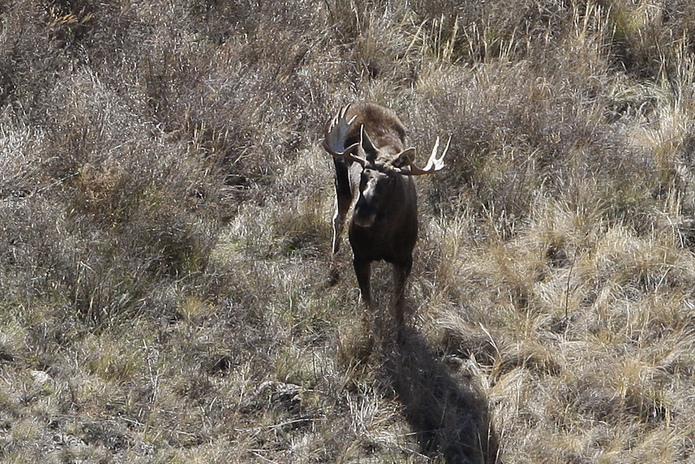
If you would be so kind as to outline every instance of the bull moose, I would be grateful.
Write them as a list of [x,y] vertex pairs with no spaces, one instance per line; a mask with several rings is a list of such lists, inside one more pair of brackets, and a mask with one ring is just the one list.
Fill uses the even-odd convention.
[[[412,176],[435,173],[444,167],[443,160],[450,143],[439,156],[439,137],[435,143],[430,158],[423,169],[414,165],[415,148],[405,148],[405,128],[393,110],[374,104],[364,102],[344,106],[326,123],[323,147],[333,158],[335,166],[336,210],[333,221],[332,258],[339,251],[342,231],[350,210],[348,234],[354,257],[353,262],[362,300],[369,309],[373,306],[370,284],[371,262],[382,260],[392,264],[394,269],[394,294],[392,302],[396,324],[401,327],[404,321],[404,303],[406,282],[412,267],[412,253],[418,236],[417,196]],[[331,283],[337,282],[337,272],[334,267],[331,271]]]

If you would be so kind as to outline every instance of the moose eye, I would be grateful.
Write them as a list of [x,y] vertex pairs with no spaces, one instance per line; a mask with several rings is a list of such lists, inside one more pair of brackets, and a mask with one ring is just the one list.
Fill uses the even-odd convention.
[[368,181],[376,176],[376,171],[372,169],[364,169],[361,176],[363,181]]

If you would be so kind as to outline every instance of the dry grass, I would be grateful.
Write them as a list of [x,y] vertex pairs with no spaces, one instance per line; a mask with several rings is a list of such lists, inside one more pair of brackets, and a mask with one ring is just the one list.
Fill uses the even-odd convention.
[[[321,2],[108,2],[55,0],[0,2],[0,461],[11,463],[444,462],[681,463],[695,460],[695,297],[693,128],[695,121],[695,9],[689,1],[565,0],[363,2],[332,0]],[[348,246],[339,257],[343,280],[326,289],[333,194],[331,164],[318,144],[324,119],[340,105],[357,98],[392,106],[407,124],[410,140],[424,154],[436,136],[453,135],[447,171],[419,182],[421,234],[408,300],[409,325],[403,343],[394,343],[388,312],[366,316],[358,303]],[[388,266],[375,266],[376,300],[385,307],[391,287]]]

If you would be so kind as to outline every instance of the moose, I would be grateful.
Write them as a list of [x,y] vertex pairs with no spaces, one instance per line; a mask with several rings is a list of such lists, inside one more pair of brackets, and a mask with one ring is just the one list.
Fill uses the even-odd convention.
[[[397,326],[402,328],[404,321],[405,286],[412,267],[412,255],[418,234],[417,198],[413,176],[429,174],[439,171],[444,167],[443,159],[448,150],[450,140],[439,156],[439,137],[424,168],[418,168],[414,163],[416,148],[406,148],[406,130],[393,110],[371,103],[361,102],[344,106],[326,123],[323,147],[333,158],[335,167],[336,211],[333,219],[332,262],[340,248],[342,232],[350,211],[348,235],[353,253],[353,263],[362,301],[369,308],[373,307],[370,284],[371,262],[383,260],[394,266],[394,293],[392,303]],[[338,274],[334,267],[331,271],[330,284],[337,283]]]

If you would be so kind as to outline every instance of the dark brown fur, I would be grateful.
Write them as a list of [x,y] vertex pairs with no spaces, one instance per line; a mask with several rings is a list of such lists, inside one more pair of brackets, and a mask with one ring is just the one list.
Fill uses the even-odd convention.
[[[393,111],[371,103],[358,103],[350,106],[346,115],[347,121],[356,118],[350,129],[344,148],[360,142],[360,129],[363,125],[372,145],[363,143],[360,148],[369,164],[365,166],[335,156],[337,207],[334,223],[333,254],[338,251],[340,244],[340,235],[352,204],[354,208],[349,220],[349,239],[354,255],[353,263],[363,301],[368,307],[373,305],[370,284],[371,262],[382,260],[393,264],[395,289],[393,305],[397,324],[402,326],[406,282],[412,267],[412,254],[418,234],[417,199],[413,179],[409,176],[400,174],[392,167],[398,165],[397,155],[405,150],[405,128]],[[373,185],[374,194],[367,198],[364,193],[368,185]]]

